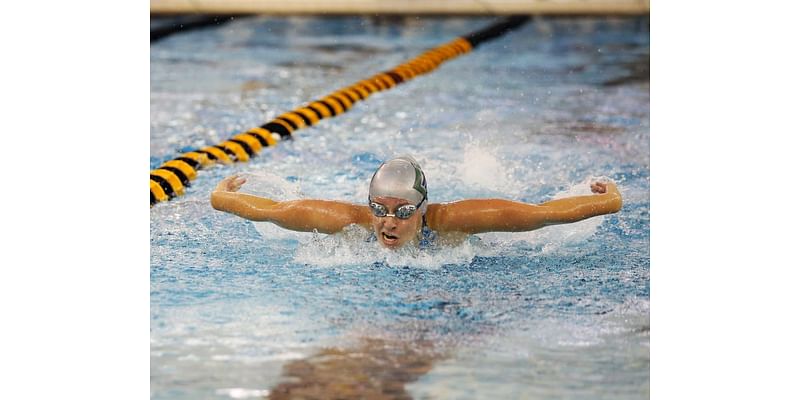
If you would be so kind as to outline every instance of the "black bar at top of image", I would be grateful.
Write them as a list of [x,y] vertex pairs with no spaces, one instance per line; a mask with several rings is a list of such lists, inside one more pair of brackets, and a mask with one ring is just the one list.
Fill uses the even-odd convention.
[[[234,15],[186,15],[182,16],[161,18],[166,21],[156,28],[151,28],[150,33],[150,42],[151,44],[173,34],[201,28],[224,24],[233,20]],[[245,15],[236,15],[236,18],[248,17]],[[158,17],[154,20],[151,16],[151,21],[159,21]]]
[[506,18],[504,21],[499,22],[481,30],[462,36],[465,40],[469,41],[473,48],[474,48],[483,42],[493,39],[521,26],[529,20],[531,16],[525,15],[517,15]]

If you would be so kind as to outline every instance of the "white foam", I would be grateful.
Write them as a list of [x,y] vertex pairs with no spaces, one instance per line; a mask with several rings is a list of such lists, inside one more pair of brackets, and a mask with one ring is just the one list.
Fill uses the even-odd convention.
[[463,183],[469,186],[475,186],[486,189],[505,194],[512,193],[517,193],[524,188],[520,183],[515,181],[509,172],[511,167],[503,162],[502,158],[499,154],[499,149],[487,147],[476,141],[467,143],[464,149],[463,161],[458,166],[459,172],[458,176]]
[[295,183],[289,182],[277,175],[267,172],[262,172],[258,173],[247,173],[241,175],[247,180],[240,191],[242,192],[278,200],[292,200],[301,198],[302,194],[299,185]]
[[217,395],[227,396],[234,399],[256,398],[263,398],[269,395],[270,391],[266,389],[258,389],[236,388],[224,388],[216,390]]
[[316,234],[312,236],[311,240],[301,241],[295,254],[294,262],[319,267],[333,267],[371,264],[377,262],[384,263],[391,267],[402,267],[406,266],[418,268],[435,269],[447,264],[469,263],[475,256],[494,254],[494,250],[477,240],[467,240],[457,246],[441,248],[436,247],[420,249],[410,245],[397,250],[386,249],[376,242],[367,242],[371,232],[361,227],[353,225],[339,234],[331,235]]
[[[382,262],[392,266],[411,266],[421,268],[438,268],[446,264],[468,263],[476,256],[488,256],[497,254],[512,245],[523,242],[534,248],[539,254],[549,254],[562,248],[581,244],[595,233],[604,220],[604,215],[574,223],[552,226],[529,232],[495,232],[482,234],[457,246],[444,248],[421,249],[410,247],[398,250],[385,249],[375,242],[367,242],[371,232],[355,225],[338,234],[330,235],[290,231],[267,222],[254,222],[255,229],[267,240],[293,239],[300,241],[293,260],[297,263],[322,267],[334,267],[350,265],[360,265]],[[523,189],[505,173],[505,168],[496,154],[474,143],[468,143],[464,151],[464,160],[458,167],[462,170],[461,178],[464,183],[499,192],[519,192]],[[299,184],[288,182],[273,173],[246,174],[247,182],[242,188],[243,192],[278,200],[290,200],[304,198]],[[556,194],[553,199],[591,194],[590,183],[606,179],[601,177],[590,177]],[[448,171],[447,165],[434,164],[432,170],[439,174]],[[367,186],[356,188],[366,194]]]
[[[297,200],[303,197],[299,184],[290,182],[277,175],[267,172],[253,173],[241,174],[247,180],[240,190],[243,193],[251,194],[271,199],[277,201]],[[299,232],[295,232],[281,228],[274,224],[267,222],[253,222],[254,227],[264,238],[269,240],[282,239],[299,239],[309,235]]]

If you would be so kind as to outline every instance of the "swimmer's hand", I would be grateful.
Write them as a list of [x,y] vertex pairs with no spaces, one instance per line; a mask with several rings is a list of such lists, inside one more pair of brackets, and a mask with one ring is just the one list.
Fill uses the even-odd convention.
[[214,190],[216,192],[236,192],[241,189],[242,185],[246,182],[246,179],[237,175],[233,175],[226,178],[221,181]]
[[608,199],[608,204],[611,206],[607,212],[613,213],[619,211],[622,206],[622,197],[615,183],[610,181],[606,182],[598,182],[590,183],[591,191],[594,193]]
[[594,193],[599,194],[603,194],[608,192],[611,193],[618,193],[617,187],[616,187],[615,183],[611,182],[598,182],[590,183],[591,191]]

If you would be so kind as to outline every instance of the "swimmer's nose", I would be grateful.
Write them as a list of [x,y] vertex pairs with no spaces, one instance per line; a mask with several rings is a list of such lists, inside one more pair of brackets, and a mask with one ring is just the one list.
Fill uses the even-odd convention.
[[391,229],[394,229],[397,225],[397,221],[396,217],[390,216],[386,216],[388,217],[383,217],[382,220],[384,227]]

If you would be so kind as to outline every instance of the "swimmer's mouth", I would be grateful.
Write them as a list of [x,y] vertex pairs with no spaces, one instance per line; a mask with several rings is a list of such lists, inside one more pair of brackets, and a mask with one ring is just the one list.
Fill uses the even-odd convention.
[[399,238],[397,237],[384,232],[382,233],[384,241],[395,241]]

